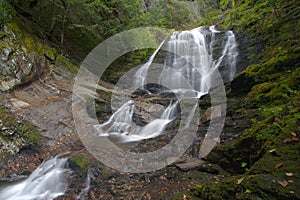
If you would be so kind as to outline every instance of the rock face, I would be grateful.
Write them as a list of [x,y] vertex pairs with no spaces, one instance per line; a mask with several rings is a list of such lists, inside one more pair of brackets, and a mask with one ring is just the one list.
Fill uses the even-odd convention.
[[5,91],[9,90],[16,86],[28,83],[32,81],[41,75],[46,70],[48,66],[48,62],[45,56],[41,56],[36,53],[30,52],[27,49],[11,30],[4,26],[5,37],[1,40],[0,45],[0,90]]

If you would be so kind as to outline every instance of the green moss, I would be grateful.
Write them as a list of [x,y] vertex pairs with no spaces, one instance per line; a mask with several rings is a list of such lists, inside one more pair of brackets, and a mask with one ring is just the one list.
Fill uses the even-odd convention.
[[88,159],[83,155],[74,155],[70,157],[69,161],[73,166],[78,167],[80,171],[83,175],[87,173],[88,169]]
[[11,115],[6,112],[4,107],[0,105],[0,119],[3,123],[2,127],[7,127],[5,128],[14,134],[11,136],[3,135],[1,130],[0,132],[0,136],[3,140],[8,141],[14,141],[14,137],[20,137],[24,139],[26,143],[27,144],[33,147],[33,146],[37,145],[40,140],[40,136],[36,130],[32,125],[25,121],[18,121],[15,117]]
[[17,45],[23,46],[26,50],[27,54],[33,52],[39,55],[40,56],[44,56],[52,62],[57,67],[65,68],[68,72],[73,73],[77,73],[78,69],[78,66],[73,64],[72,62],[58,53],[56,49],[51,47],[45,43],[43,43],[40,39],[33,35],[28,33],[26,30],[21,30],[19,25],[18,22],[12,22],[7,24],[8,28],[16,35],[16,42],[20,42]]
[[55,66],[57,67],[64,68],[69,72],[74,74],[78,72],[79,67],[76,65],[75,65],[72,63],[66,58],[59,54],[57,56],[56,54],[55,61]]
[[11,20],[10,17],[11,16],[15,14],[15,10],[14,9],[10,3],[10,2],[6,0],[2,0],[1,2],[0,0],[0,27],[6,23],[7,22]]
[[146,63],[149,58],[155,50],[156,49],[152,49],[148,48],[150,49],[145,49],[137,50],[127,53],[123,55],[114,61],[105,71],[101,78],[105,81],[110,82],[116,84],[119,79],[131,69],[138,66],[143,64]]
[[[261,53],[251,54],[248,59],[256,59],[256,63],[251,65],[234,79],[245,80],[245,85],[250,82],[245,99],[248,103],[241,109],[246,111],[256,109],[257,115],[251,117],[252,124],[250,128],[244,131],[243,135],[234,142],[221,145],[212,151],[207,159],[218,164],[225,169],[233,173],[241,173],[242,175],[227,177],[218,182],[210,181],[196,185],[191,191],[191,197],[203,199],[300,199],[299,182],[299,162],[300,145],[299,141],[289,142],[283,142],[291,137],[291,131],[300,134],[300,59],[300,53],[299,33],[299,10],[297,11],[298,2],[294,0],[288,1],[276,1],[276,6],[281,17],[276,16],[270,1],[257,1],[248,0],[237,2],[235,8],[226,11],[219,24],[225,28],[234,27],[235,32],[246,32],[254,43],[258,41],[262,43],[260,47]],[[283,186],[279,183],[290,180],[287,186]],[[285,172],[290,172],[295,175],[289,178]],[[276,168],[275,165],[280,163],[284,165],[280,168]],[[240,185],[236,182],[244,178]],[[250,46],[251,51],[258,47]],[[290,14],[286,16],[285,12]]]
[[19,127],[17,131],[21,133],[21,137],[22,135],[25,139],[25,140],[29,142],[29,144],[34,145],[32,146],[37,145],[40,140],[41,139],[39,134],[38,133],[32,126],[33,125],[27,124],[29,123],[25,123],[23,124]]
[[[285,187],[281,186],[279,182],[287,179],[287,176],[285,174],[285,170],[277,170],[282,176],[274,176],[270,174],[262,174],[262,171],[256,171],[260,174],[248,174],[240,176],[229,177],[224,179],[220,181],[214,181],[202,183],[196,185],[192,188],[190,193],[192,197],[191,199],[195,198],[202,199],[267,199],[298,199],[300,195],[297,189],[297,184],[290,183]],[[269,168],[273,168],[276,170],[273,165],[274,161],[269,162]],[[295,181],[299,179],[295,177],[290,179]],[[294,170],[288,170],[295,172],[295,168]],[[252,171],[251,173],[257,173]]]

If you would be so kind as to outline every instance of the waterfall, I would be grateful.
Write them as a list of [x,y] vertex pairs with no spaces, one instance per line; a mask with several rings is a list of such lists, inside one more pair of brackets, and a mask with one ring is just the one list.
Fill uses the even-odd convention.
[[[163,68],[160,73],[158,83],[166,88],[169,88],[171,92],[175,94],[179,102],[171,103],[164,111],[159,118],[153,120],[143,127],[136,125],[133,120],[134,110],[134,100],[130,100],[124,104],[112,115],[108,121],[102,124],[94,126],[99,136],[118,136],[121,142],[133,142],[156,137],[163,134],[167,125],[176,118],[178,105],[182,99],[199,98],[203,95],[208,93],[212,88],[217,86],[214,80],[215,73],[219,71],[225,83],[226,82],[232,80],[236,70],[236,62],[238,54],[234,33],[231,31],[217,31],[214,25],[209,27],[201,27],[191,30],[178,32],[174,32],[168,39],[162,42],[147,62],[138,69],[135,75],[134,88],[140,88],[145,89],[145,83],[147,83],[147,75],[156,56],[162,49],[166,51],[164,58]],[[192,120],[197,106],[195,105],[188,116],[187,121],[184,128],[186,128]],[[152,93],[148,90],[148,94]]]
[[122,142],[134,142],[143,140],[156,137],[162,134],[168,124],[173,121],[177,114],[176,115],[177,111],[178,102],[177,102],[173,104],[172,103],[167,107],[161,115],[159,119],[156,119],[152,121],[142,128],[137,134],[123,135],[122,140]]
[[[207,27],[201,27],[188,31],[174,32],[166,43],[166,49],[172,53],[167,54],[165,61],[164,68],[160,76],[160,84],[170,87],[176,91],[185,90],[191,91],[191,88],[199,93],[198,97],[209,92],[215,71],[220,70],[223,78],[225,81],[232,80],[236,70],[237,46],[234,35],[232,31],[227,31],[224,33],[216,30],[214,26]],[[188,88],[184,88],[184,84],[183,81],[188,82]],[[222,49],[220,53],[220,48]]]
[[154,59],[157,54],[164,43],[164,41],[163,41],[151,56],[149,60],[141,67],[140,67],[138,71],[136,72],[135,77],[134,83],[136,88],[144,88],[144,86],[148,70]]
[[66,168],[67,158],[61,158],[55,157],[43,163],[26,179],[14,185],[6,187],[0,191],[0,199],[3,200],[50,200],[54,199],[59,196],[64,194],[68,187],[68,178],[70,174],[70,170]]
[[79,200],[84,200],[88,199],[88,194],[91,184],[91,179],[89,174],[87,174],[86,183],[85,182],[85,187],[77,197],[76,199]]
[[122,106],[112,115],[108,121],[100,125],[96,125],[94,128],[96,129],[100,136],[113,136],[118,137],[123,142],[134,142],[155,137],[161,135],[165,128],[170,122],[174,120],[174,117],[176,117],[178,102],[171,104],[167,107],[161,115],[159,119],[156,119],[152,121],[145,126],[141,128],[134,126],[132,122],[133,108],[134,105],[132,105],[133,101],[129,101]]
[[133,101],[130,100],[124,104],[110,117],[108,121],[102,124],[95,127],[100,136],[118,135],[119,134],[125,135],[128,134],[132,125],[132,119],[134,108],[134,106]]
[[176,114],[177,110],[178,102],[174,103],[175,104],[170,103],[170,104],[165,110],[162,114],[160,118],[166,120],[171,120],[175,117],[177,116],[177,112]]

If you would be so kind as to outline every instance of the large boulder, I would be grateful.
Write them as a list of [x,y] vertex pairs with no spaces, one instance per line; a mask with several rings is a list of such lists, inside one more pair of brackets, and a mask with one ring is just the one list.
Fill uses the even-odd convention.
[[4,27],[5,36],[3,38],[0,42],[0,91],[6,91],[11,89],[16,86],[25,84],[30,82],[38,78],[48,67],[48,61],[44,55],[40,55],[36,52],[32,52],[24,45],[24,41],[20,40],[13,31],[6,27]]

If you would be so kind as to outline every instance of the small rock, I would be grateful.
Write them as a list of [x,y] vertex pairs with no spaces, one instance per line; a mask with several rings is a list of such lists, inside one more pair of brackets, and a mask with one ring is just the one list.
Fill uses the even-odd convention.
[[191,158],[192,159],[188,159],[182,163],[180,163],[174,165],[183,171],[187,171],[200,166],[204,164],[205,163],[204,161],[199,159]]
[[15,98],[14,98],[10,99],[10,101],[12,106],[12,110],[16,111],[30,106],[30,104],[28,103]]

